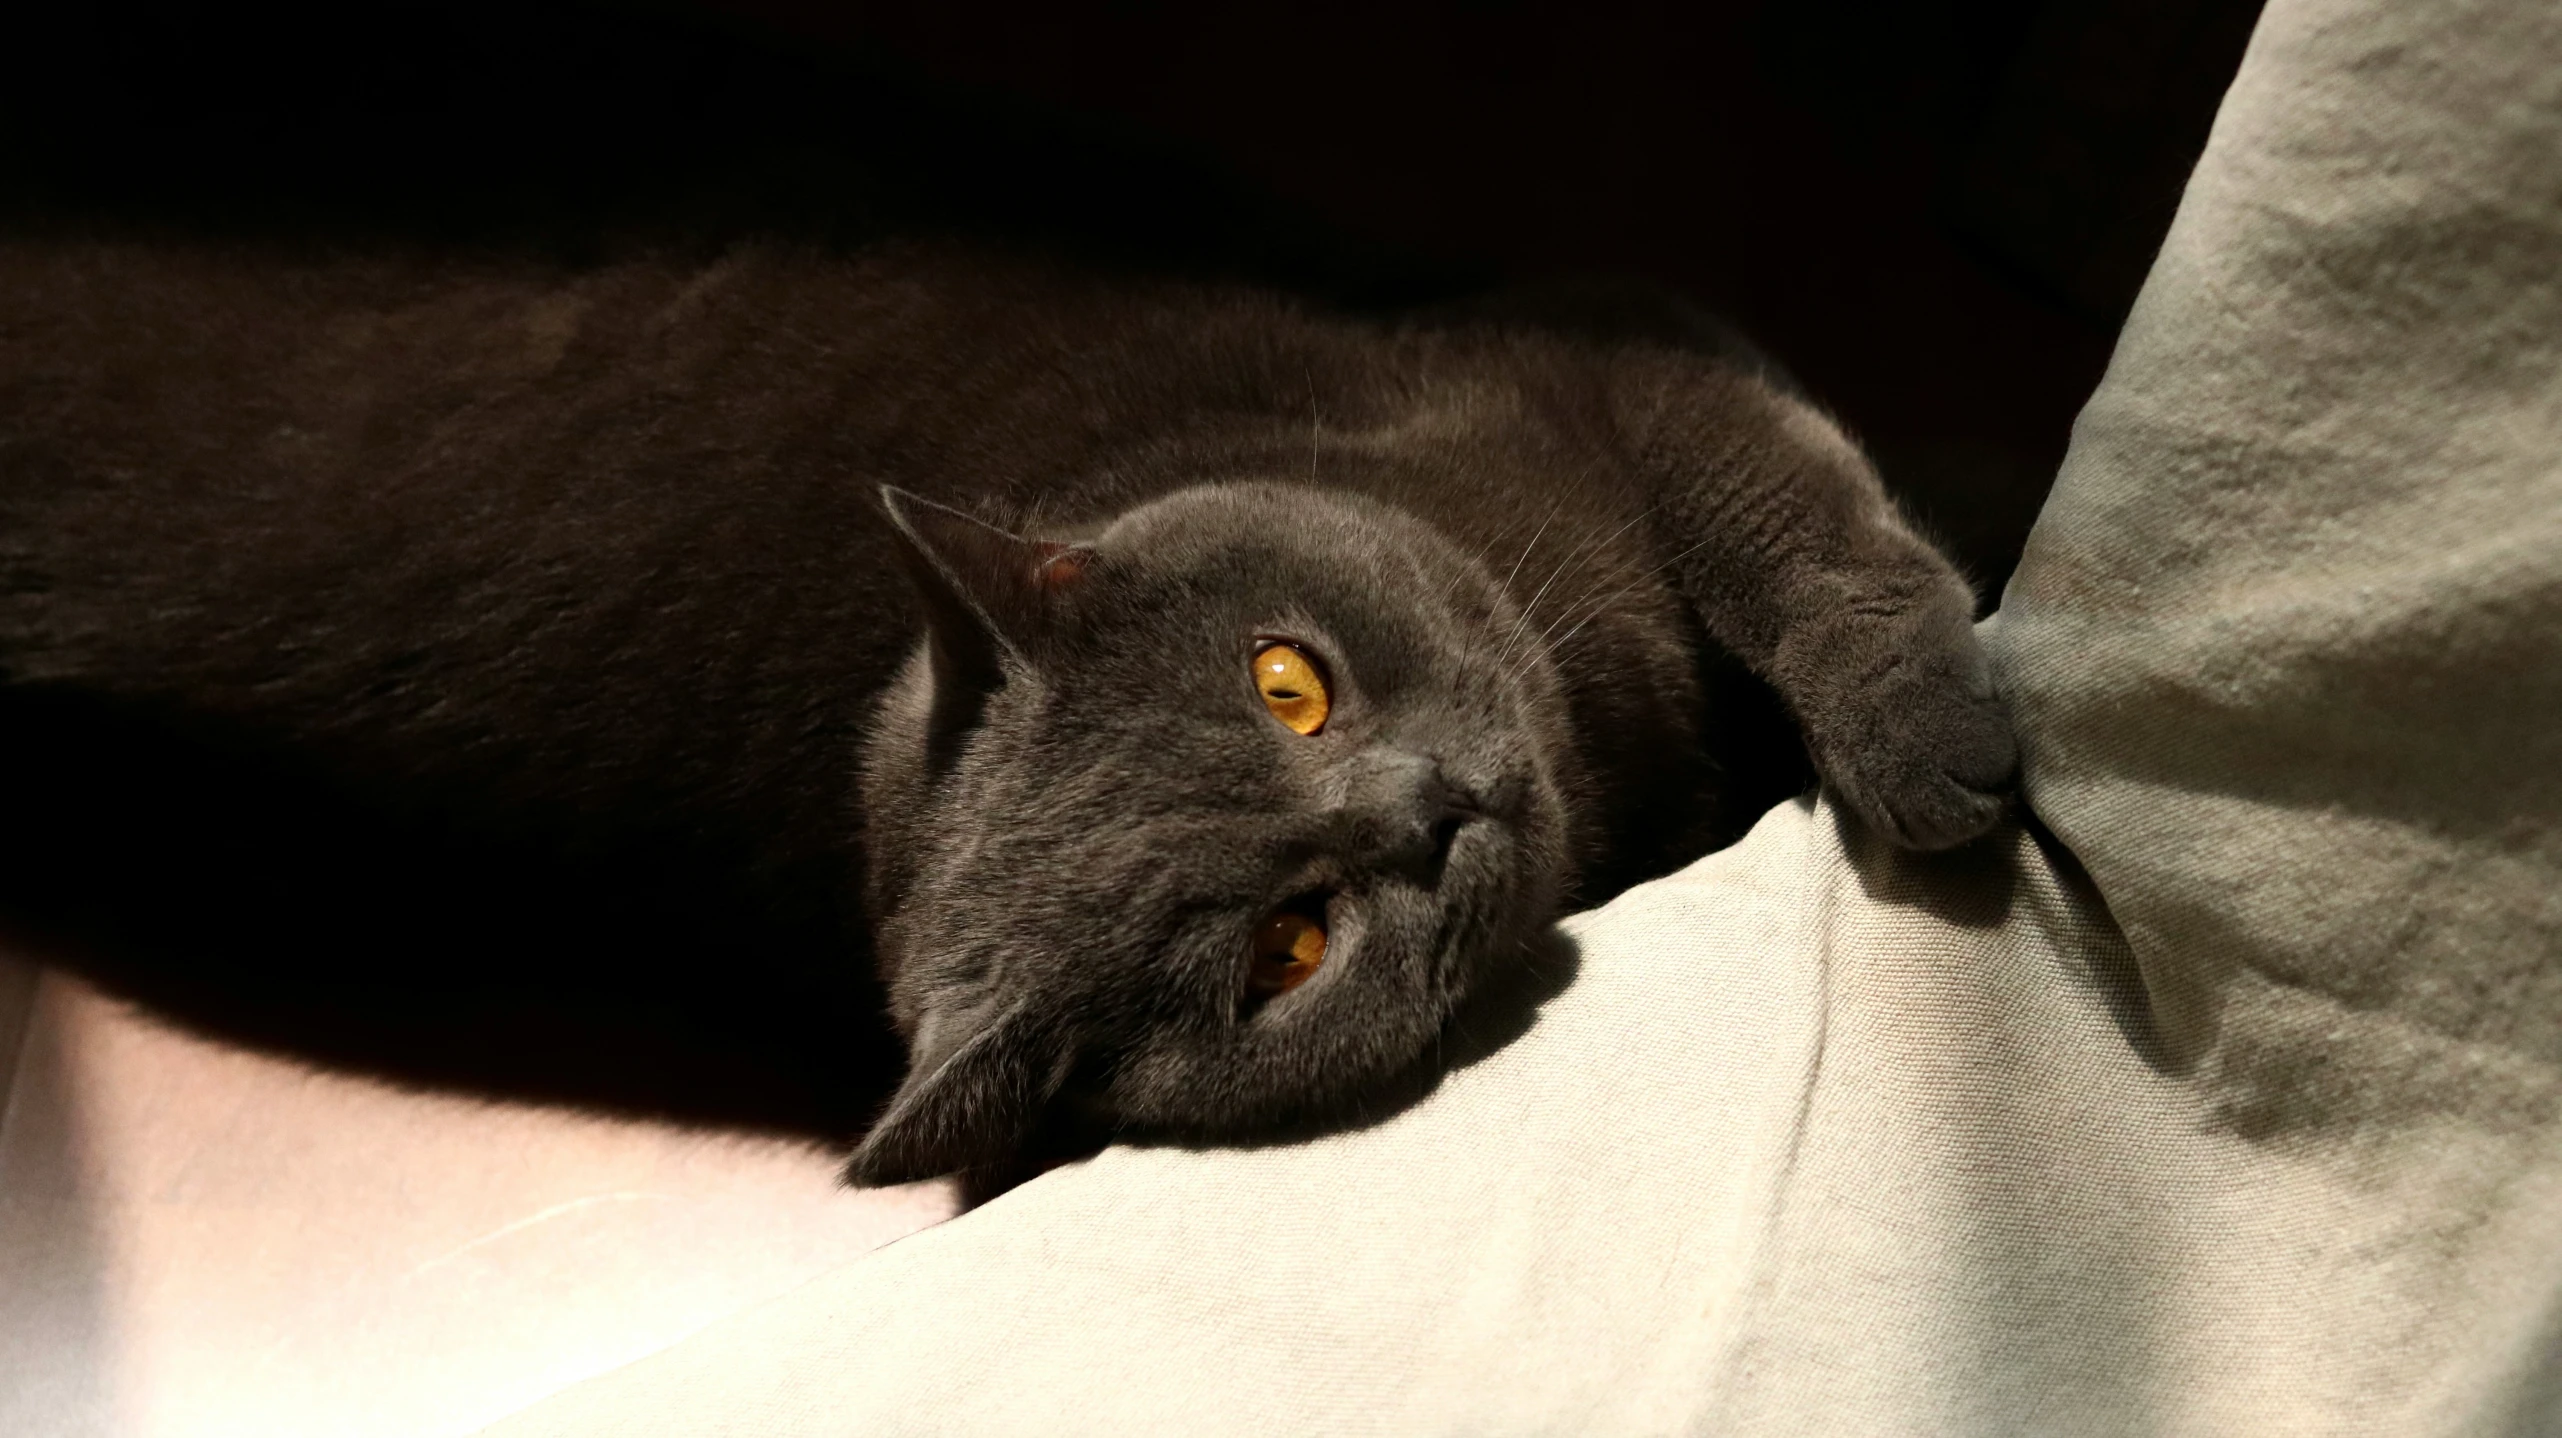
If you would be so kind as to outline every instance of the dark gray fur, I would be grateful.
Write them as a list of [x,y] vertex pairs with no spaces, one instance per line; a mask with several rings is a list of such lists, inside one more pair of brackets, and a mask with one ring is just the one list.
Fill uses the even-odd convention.
[[[1426,1052],[1460,1000],[1519,955],[1559,908],[1690,856],[1717,775],[1702,763],[1706,674],[1722,647],[1778,690],[1843,803],[1902,845],[1946,847],[1992,824],[2014,763],[1957,574],[1901,522],[1854,444],[1756,366],[1657,337],[1608,339],[1481,314],[1396,325],[1322,315],[1253,291],[1103,282],[1033,264],[900,246],[843,256],[744,245],[711,260],[634,259],[590,266],[28,241],[0,252],[0,704],[77,699],[147,725],[213,730],[294,755],[336,792],[435,829],[707,889],[850,970],[875,960],[909,1058],[904,1081],[850,1163],[856,1181],[880,1184],[1005,1161],[1061,1105],[1103,1129],[1214,1139],[1342,1110]],[[1335,949],[1314,981],[1259,1007],[1246,995],[1246,933],[1274,904],[1331,894]],[[1291,734],[1262,711],[1246,668],[1257,635],[1292,636],[1330,666],[1337,709],[1319,736]]]

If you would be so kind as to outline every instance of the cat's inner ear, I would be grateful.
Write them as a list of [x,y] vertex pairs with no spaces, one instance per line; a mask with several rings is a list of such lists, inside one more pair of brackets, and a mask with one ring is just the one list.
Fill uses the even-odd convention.
[[1007,656],[1028,664],[1036,659],[1065,595],[1083,582],[1093,553],[1089,546],[1021,537],[951,508],[886,485],[881,498],[927,615],[933,690],[928,741],[937,755],[947,755],[958,736],[976,724],[985,697],[1004,683]]
[[1021,537],[963,512],[886,485],[881,498],[935,627],[971,631],[983,641],[1029,657],[1054,619],[1058,599],[1082,582],[1093,553],[1089,546]]
[[846,1165],[847,1181],[866,1188],[906,1183],[1003,1163],[1023,1148],[1067,1076],[1072,1056],[1050,1027],[1032,1018],[1030,1004],[1024,1004],[958,1034],[930,1022],[919,1038],[906,1079]]

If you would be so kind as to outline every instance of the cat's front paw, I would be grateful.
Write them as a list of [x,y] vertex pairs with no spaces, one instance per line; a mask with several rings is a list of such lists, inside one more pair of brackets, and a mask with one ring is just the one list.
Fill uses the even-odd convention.
[[1970,627],[1961,620],[1903,626],[1863,635],[1857,647],[1869,650],[1841,668],[1852,678],[1837,689],[1822,713],[1805,715],[1815,762],[1839,800],[1896,845],[1935,851],[1963,843],[1989,830],[2003,814],[2017,773],[2017,749],[2008,717],[1993,690],[1986,658]]

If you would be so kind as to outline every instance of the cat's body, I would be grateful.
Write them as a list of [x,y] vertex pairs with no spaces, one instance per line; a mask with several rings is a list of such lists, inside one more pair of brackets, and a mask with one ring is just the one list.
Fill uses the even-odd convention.
[[[1569,892],[1593,897],[1701,851],[1725,789],[1709,758],[1721,648],[1773,682],[1851,807],[1909,844],[1954,843],[1991,822],[2011,753],[1971,639],[1965,586],[1897,522],[1858,452],[1815,412],[1745,367],[1659,344],[1611,345],[1488,320],[1398,326],[1320,315],[1251,292],[1102,282],[1035,265],[898,245],[843,255],[768,246],[567,269],[491,260],[42,241],[0,248],[0,717],[17,737],[140,733],[214,765],[262,766],[439,854],[499,853],[510,872],[574,876],[670,951],[782,954],[811,981],[779,1002],[837,1005],[857,1044],[883,926],[889,1003],[916,1054],[900,1103],[857,1165],[864,1178],[896,1179],[1001,1157],[1064,1089],[1109,1123],[1211,1135],[1335,1106],[1416,1055],[1480,966],[1499,965]],[[1169,829],[1186,815],[1362,809],[1340,778],[1377,753],[1426,754],[1463,837],[1395,884],[1438,968],[1327,1022],[1321,984],[1251,1014],[1212,991],[1177,1015],[1148,959],[1110,960],[1100,925],[1129,910],[1133,946],[1170,952],[1141,910],[1230,901],[1109,891],[1263,843],[1262,830]],[[1227,631],[1303,639],[1345,670],[1334,738],[1284,740],[1221,690]],[[593,976],[634,936],[602,913],[496,939]],[[1076,558],[1015,597],[1010,555],[937,504]],[[1275,888],[1367,896],[1368,853]],[[1280,546],[1228,596],[1218,576],[1263,535]],[[1269,839],[1279,867],[1335,845],[1312,830]],[[1203,1057],[1240,1034],[1298,1048]],[[932,676],[919,644],[930,614],[948,643]],[[894,525],[883,484],[930,502]],[[1084,722],[1092,738],[1037,753]]]

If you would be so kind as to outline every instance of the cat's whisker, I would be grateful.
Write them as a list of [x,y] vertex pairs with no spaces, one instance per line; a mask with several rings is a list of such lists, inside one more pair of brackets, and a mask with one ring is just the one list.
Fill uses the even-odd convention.
[[1488,556],[1522,530],[1527,520],[1517,516],[1489,535],[1471,556],[1469,564],[1458,571],[1443,591],[1445,599],[1456,593],[1472,574],[1489,573]]
[[1482,564],[1498,544],[1520,529],[1522,522],[1517,515],[1494,531],[1482,542],[1471,558]]
[[1520,532],[1524,521],[1517,516],[1497,530],[1482,543],[1472,558],[1477,564],[1484,564],[1489,554],[1513,534]]
[[1561,493],[1508,572],[1501,587],[1508,594],[1522,566],[1556,516],[1562,509],[1566,496]]
[[1500,662],[1508,666],[1526,663],[1532,655],[1547,646],[1547,641],[1558,625],[1607,605],[1615,595],[1571,604],[1539,633],[1518,646],[1508,646],[1500,657]]
[[[1501,665],[1513,639],[1525,625],[1531,613],[1535,611],[1539,598],[1547,592],[1547,584],[1543,584],[1537,596],[1517,614],[1514,624],[1506,633],[1504,641],[1499,650],[1497,664]],[[1507,576],[1502,587],[1506,594],[1512,593],[1512,583],[1530,550],[1526,547],[1520,559],[1516,561],[1513,572]],[[1598,466],[1599,459],[1588,460],[1582,471],[1576,476],[1573,487],[1580,487]],[[1549,580],[1551,584],[1563,567],[1563,562],[1552,572]],[[1553,506],[1548,518],[1552,519],[1557,511]],[[1538,536],[1534,535],[1531,547],[1535,547]],[[1540,532],[1544,533],[1547,522],[1543,521]]]
[[[1580,613],[1584,613],[1593,602],[1589,600],[1583,603],[1570,605],[1550,622],[1531,642],[1532,647],[1544,645],[1560,626],[1575,618]],[[1598,601],[1599,605],[1605,606],[1627,591],[1625,586]],[[1631,583],[1643,583],[1643,576],[1638,580]]]
[[1522,631],[1553,584],[1566,567],[1584,554],[1591,547],[1589,543],[1571,552],[1556,565],[1537,591],[1516,617],[1514,624],[1506,633],[1504,641],[1498,653],[1498,664],[1503,662],[1502,656],[1508,654],[1512,641]]
[[1441,590],[1444,600],[1452,598],[1467,581],[1469,576],[1483,570],[1489,553],[1521,527],[1517,519],[1492,533],[1471,555],[1467,564],[1456,568]]
[[[1480,564],[1484,564],[1489,554],[1495,551],[1513,535],[1520,533],[1527,521],[1525,512],[1518,512],[1483,542],[1473,557]],[[1586,461],[1585,469],[1577,476],[1577,484],[1588,478],[1601,461],[1597,458]],[[1465,454],[1454,435],[1448,441],[1454,452],[1465,458]],[[1556,511],[1553,506],[1548,516],[1552,519]]]
[[1528,603],[1521,607],[1512,625],[1508,627],[1498,648],[1495,664],[1499,669],[1508,663],[1514,641],[1519,637],[1557,577],[1575,556],[1570,554],[1551,570],[1551,574]]
[[1700,549],[1706,549],[1710,541],[1699,541],[1686,549],[1655,566],[1614,590],[1591,605],[1581,619],[1576,621],[1576,628],[1566,631],[1549,649],[1555,654],[1563,654],[1566,643],[1583,631],[1586,626],[1609,611],[1609,607],[1636,590],[1657,574],[1663,572]]
[[[1649,507],[1600,539],[1588,542],[1571,557],[1576,564],[1572,576],[1579,576],[1606,547],[1639,523],[1650,517],[1662,506],[1658,504]],[[1562,563],[1524,609],[1513,630],[1508,634],[1496,660],[1498,667],[1508,664],[1513,654],[1515,642],[1551,586],[1566,572]],[[1563,615],[1540,634],[1539,641],[1544,641],[1562,619]]]
[[[1504,580],[1498,587],[1500,592],[1508,597],[1512,592],[1512,586],[1523,565],[1563,506],[1565,494],[1561,492],[1506,575]],[[1516,625],[1520,622],[1517,616]]]
[[[1628,584],[1595,602],[1576,625],[1549,647],[1552,654],[1561,654],[1568,643],[1618,599],[1631,592],[1659,573],[1712,541],[1702,539],[1645,571]],[[1547,637],[1543,634],[1539,642],[1544,643]]]

